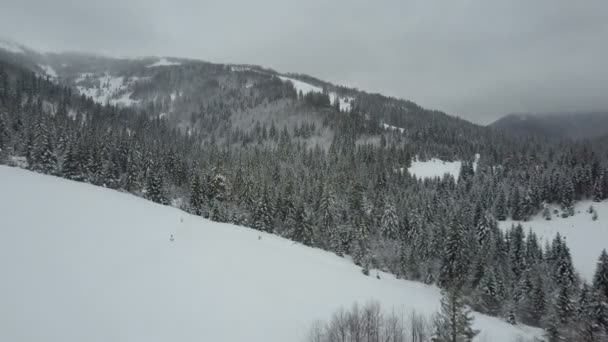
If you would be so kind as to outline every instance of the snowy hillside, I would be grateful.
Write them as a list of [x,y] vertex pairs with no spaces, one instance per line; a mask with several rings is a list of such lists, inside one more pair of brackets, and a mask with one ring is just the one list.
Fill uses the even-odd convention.
[[[535,232],[542,241],[552,241],[558,232],[566,239],[567,244],[571,251],[574,267],[586,281],[592,281],[596,268],[596,264],[602,249],[608,249],[608,200],[598,203],[591,201],[582,201],[575,204],[575,215],[567,218],[562,218],[558,215],[552,213],[555,210],[562,211],[556,206],[551,207],[551,220],[547,220],[539,214],[530,220],[525,222],[511,221],[500,222],[500,226],[505,229],[510,227],[514,224],[521,223],[526,233],[530,228]],[[594,221],[591,214],[587,212],[590,206],[593,206],[598,215],[598,219]]]
[[[338,307],[375,298],[387,308],[394,306],[429,314],[438,308],[439,293],[436,288],[397,279],[381,272],[381,279],[364,276],[359,269],[347,260],[319,250],[302,246],[278,237],[231,225],[214,223],[169,207],[161,206],[127,194],[8,167],[0,166],[0,211],[2,235],[0,242],[0,268],[3,272],[0,288],[0,341],[262,341],[266,342],[301,341],[313,319],[327,319]],[[511,325],[487,316],[476,315],[476,328],[483,329],[478,341],[514,341],[519,334],[528,338],[540,334],[539,330]]]
[[[305,94],[313,92],[318,93],[323,93],[323,89],[321,87],[315,86],[305,82],[296,79],[283,76],[277,76],[283,81],[292,83],[297,92],[302,92],[302,94]],[[331,104],[335,103],[337,97],[339,103],[339,107],[341,111],[347,112],[351,110],[351,104],[354,98],[350,97],[342,97],[334,92],[329,92],[329,96]]]

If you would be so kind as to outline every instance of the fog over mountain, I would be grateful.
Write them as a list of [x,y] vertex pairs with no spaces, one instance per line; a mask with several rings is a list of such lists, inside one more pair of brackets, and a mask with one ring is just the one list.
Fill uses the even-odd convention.
[[117,56],[154,55],[196,58],[221,63],[248,63],[267,66],[283,72],[302,72],[333,82],[415,101],[426,107],[437,109],[483,124],[491,123],[504,113],[594,111],[608,108],[606,89],[608,50],[608,3],[600,0],[587,1],[583,4],[564,0],[490,2],[481,0],[459,2],[369,1],[236,1],[155,0],[55,1],[24,0],[3,3],[0,13],[0,35],[39,49],[55,51],[70,50],[99,52]]

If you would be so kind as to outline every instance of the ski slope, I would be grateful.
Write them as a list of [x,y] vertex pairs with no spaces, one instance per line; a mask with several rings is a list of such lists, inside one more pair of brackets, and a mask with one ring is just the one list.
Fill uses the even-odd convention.
[[[0,341],[115,342],[126,341],[238,341],[269,342],[302,341],[313,320],[329,318],[338,307],[376,298],[387,309],[394,307],[430,314],[439,307],[439,291],[434,287],[398,279],[380,272],[381,280],[366,276],[346,259],[274,236],[234,225],[216,223],[123,193],[0,165],[0,271]],[[541,334],[540,330],[522,326],[512,326],[495,318],[476,314],[476,328],[483,330],[477,341],[512,342],[519,336],[530,338]]]
[[[526,233],[531,229],[536,233],[544,246],[545,240],[551,242],[558,232],[566,239],[567,244],[570,249],[574,267],[585,281],[591,282],[596,269],[596,265],[602,249],[608,249],[608,201],[597,203],[590,201],[582,201],[575,204],[575,215],[567,218],[562,218],[558,215],[553,214],[553,210],[556,209],[561,213],[558,206],[551,206],[552,220],[547,220],[542,217],[542,212],[526,222],[509,220],[500,223],[500,227],[504,229],[510,228],[514,224],[521,223]],[[593,206],[598,213],[598,219],[594,221],[591,214],[587,212],[590,206]]]

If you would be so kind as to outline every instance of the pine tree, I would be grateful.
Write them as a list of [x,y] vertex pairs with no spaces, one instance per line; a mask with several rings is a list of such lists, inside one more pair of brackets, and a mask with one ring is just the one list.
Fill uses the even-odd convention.
[[545,337],[547,342],[559,342],[566,341],[565,336],[564,338],[563,333],[560,328],[561,324],[556,314],[551,314],[548,322],[545,328]]
[[470,342],[480,331],[472,329],[473,318],[471,315],[471,310],[464,305],[463,300],[459,292],[455,290],[445,290],[441,302],[441,310],[434,321],[434,334],[431,340],[434,342]]
[[544,284],[543,279],[540,275],[537,275],[533,290],[531,297],[531,310],[530,314],[533,324],[538,324],[544,316],[546,312],[547,306]]
[[385,206],[381,218],[381,231],[383,236],[388,239],[397,239],[399,232],[399,220],[396,213],[396,210],[393,204],[388,201],[385,201]]
[[167,205],[169,202],[165,195],[163,182],[163,177],[160,171],[155,169],[149,172],[147,181],[146,190],[146,198],[147,198],[154,202],[162,204]]
[[189,203],[191,212],[196,215],[201,216],[203,213],[203,197],[201,181],[199,174],[195,173],[192,180],[190,188],[190,198]]
[[593,284],[593,289],[603,296],[608,300],[608,254],[605,248],[601,254],[598,260],[596,270],[594,275]]
[[556,313],[558,317],[561,324],[566,325],[572,321],[575,315],[575,308],[572,297],[571,289],[566,286],[562,286],[559,290],[555,303]]
[[263,196],[258,200],[253,219],[253,228],[263,231],[267,231],[268,232],[272,231],[272,217],[270,203],[270,196],[267,187],[264,187]]
[[507,218],[507,204],[506,197],[504,191],[500,191],[498,199],[495,206],[495,216],[498,221],[505,221]]
[[464,229],[459,223],[452,223],[448,230],[447,239],[443,253],[441,270],[440,271],[439,279],[441,286],[448,287],[452,286],[458,288],[463,285],[467,275],[468,261],[465,254],[466,244],[464,236]]
[[299,203],[296,209],[290,216],[288,220],[290,227],[290,229],[288,233],[288,237],[293,240],[301,243],[308,246],[314,246],[314,236],[311,224],[303,203]]
[[31,166],[33,170],[44,173],[51,174],[55,171],[57,164],[57,158],[54,151],[52,139],[49,132],[43,115],[42,114],[38,116],[34,130],[34,134],[31,158]]
[[329,239],[329,248],[341,256],[342,242],[337,227],[336,217],[337,215],[336,200],[334,192],[330,184],[327,182],[324,186],[319,203],[319,208],[317,218],[317,224],[321,230]]
[[602,177],[595,182],[593,196],[593,200],[596,202],[601,202],[603,199],[604,190],[603,189],[603,182]]
[[77,147],[70,145],[67,150],[66,154],[63,160],[62,165],[61,176],[69,179],[76,180],[82,180],[82,172],[80,169],[80,165],[79,156],[77,151]]
[[0,114],[0,161],[2,161],[2,154],[6,155],[7,153],[7,145],[8,147],[9,138],[8,134],[9,134],[8,128],[6,122],[5,116],[1,111]]

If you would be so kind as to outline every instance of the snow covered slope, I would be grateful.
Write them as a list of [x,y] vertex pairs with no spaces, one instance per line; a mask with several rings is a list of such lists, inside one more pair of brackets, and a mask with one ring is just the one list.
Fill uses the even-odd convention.
[[[590,201],[582,201],[575,204],[575,215],[567,218],[562,218],[558,215],[553,214],[553,210],[559,208],[556,206],[551,207],[552,219],[548,221],[539,214],[527,222],[509,221],[500,222],[501,228],[508,228],[514,224],[521,223],[526,233],[530,228],[535,232],[542,241],[552,241],[558,232],[566,238],[566,242],[570,249],[574,266],[584,280],[591,281],[596,269],[596,264],[602,249],[608,249],[608,201],[597,203]],[[598,214],[598,219],[594,221],[591,214],[587,212],[590,206],[594,207]]]
[[[12,168],[0,166],[0,269],[2,273],[0,284],[0,341],[114,341],[237,341],[270,342],[301,341],[313,320],[326,319],[339,307],[376,298],[388,308],[394,305],[429,314],[438,308],[439,294],[437,288],[400,280],[381,272],[381,280],[363,275],[359,269],[347,260],[319,250],[298,245],[281,238],[246,228],[212,222],[123,193]],[[514,341],[519,334],[528,337],[540,334],[536,329],[512,326],[494,318],[476,314],[476,327],[483,330],[478,341]]]
[[[306,94],[312,92],[323,93],[323,89],[320,87],[301,81],[296,79],[283,76],[277,76],[284,82],[291,82],[296,90],[298,92],[302,92],[302,94]],[[336,100],[337,97],[339,102],[339,107],[341,111],[349,112],[351,109],[351,104],[354,99],[353,97],[344,97],[338,96],[335,92],[331,92],[328,94],[332,105]]]

